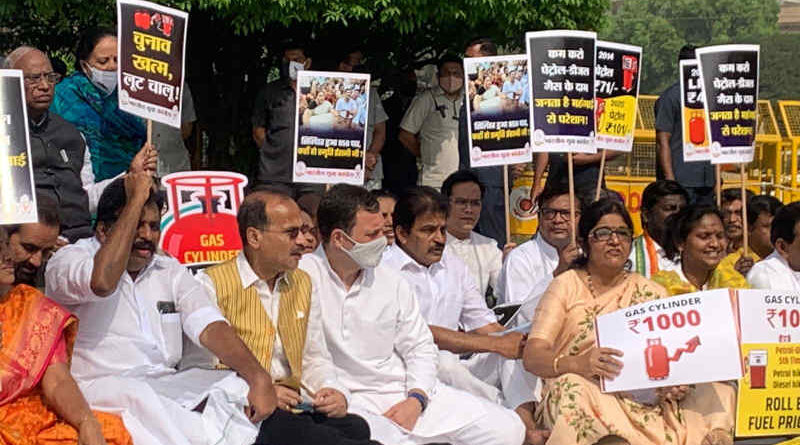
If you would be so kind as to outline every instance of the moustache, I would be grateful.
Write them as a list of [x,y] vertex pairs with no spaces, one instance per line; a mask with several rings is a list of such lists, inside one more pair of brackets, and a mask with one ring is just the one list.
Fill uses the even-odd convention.
[[155,245],[151,242],[143,240],[139,241],[135,241],[133,245],[133,249],[142,250],[148,250],[152,252],[156,251],[155,250]]

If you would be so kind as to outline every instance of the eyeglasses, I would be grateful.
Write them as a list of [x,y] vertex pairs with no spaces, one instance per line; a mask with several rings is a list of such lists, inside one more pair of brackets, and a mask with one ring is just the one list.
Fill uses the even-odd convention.
[[468,206],[477,207],[481,207],[482,203],[482,199],[474,199],[470,200],[462,198],[452,198],[451,201],[453,205],[461,208],[465,208]]
[[619,241],[631,241],[633,236],[633,231],[627,227],[619,228],[614,229],[606,227],[601,227],[593,230],[590,234],[596,241],[603,242],[608,242],[615,234]]
[[24,81],[26,85],[35,85],[40,83],[43,77],[47,83],[53,85],[57,83],[61,80],[61,74],[54,72],[47,72],[49,73],[44,73],[24,75]]
[[[546,208],[542,208],[541,212],[543,219],[548,220],[554,220],[557,215],[566,220],[570,219],[570,209],[560,209]],[[576,210],[575,213],[576,218],[582,215],[580,211]]]
[[262,229],[263,232],[270,232],[275,233],[284,234],[290,238],[288,239],[296,239],[303,230],[303,227],[293,227],[288,229],[282,230],[278,230]]

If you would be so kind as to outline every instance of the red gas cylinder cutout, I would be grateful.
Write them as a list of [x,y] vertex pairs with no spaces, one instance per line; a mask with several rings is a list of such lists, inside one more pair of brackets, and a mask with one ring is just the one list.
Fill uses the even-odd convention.
[[242,198],[242,192],[246,179],[237,175],[195,172],[189,175],[167,176],[163,181],[168,189],[172,221],[165,230],[161,243],[162,248],[184,264],[205,263],[214,263],[224,261],[236,255],[242,248],[236,217]]
[[690,142],[695,145],[702,145],[705,141],[705,122],[704,117],[702,112],[697,112],[692,115],[689,121]]
[[646,369],[648,376],[651,380],[662,380],[669,376],[669,359],[666,347],[661,344],[661,338],[656,339],[647,339],[647,346],[645,350]]

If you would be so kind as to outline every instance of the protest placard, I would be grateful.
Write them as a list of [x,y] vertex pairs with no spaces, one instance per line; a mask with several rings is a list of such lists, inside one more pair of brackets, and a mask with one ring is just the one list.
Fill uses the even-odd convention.
[[747,163],[752,161],[755,147],[758,89],[759,45],[722,45],[700,48],[696,50],[702,86],[706,99],[704,103],[707,129],[710,140],[711,162],[715,164],[730,163]]
[[601,379],[601,386],[604,392],[613,392],[720,381],[736,380],[742,376],[742,365],[734,309],[736,300],[728,288],[659,299],[631,306],[611,313],[598,316],[595,320],[597,346],[621,350],[624,354],[621,360],[624,365],[619,376],[613,380]]
[[118,85],[120,109],[143,118],[159,122],[177,128],[181,126],[182,91],[184,78],[184,59],[188,13],[142,0],[118,0],[117,5],[118,29]]
[[22,70],[0,70],[0,224],[14,224],[38,222],[35,188],[31,160],[27,113]]
[[596,99],[595,119],[597,124],[596,144],[597,150],[604,149],[627,152],[632,152],[637,109],[637,103],[642,57],[642,51],[641,47],[597,40],[597,56],[595,72],[596,83],[595,87]]
[[736,435],[744,437],[800,434],[800,294],[776,290],[738,290],[742,354],[745,358],[745,373],[738,385]]
[[343,183],[362,185],[364,181],[364,153],[366,141],[366,129],[369,107],[369,93],[370,75],[364,74],[333,72],[299,71],[297,80],[298,88],[296,107],[295,136],[293,163],[293,182],[330,184]]
[[710,144],[706,122],[706,115],[704,103],[705,97],[700,79],[700,70],[696,60],[681,60],[679,64],[680,78],[683,156],[684,162],[708,161],[711,157]]
[[595,131],[594,109],[595,101],[595,49],[596,33],[585,31],[553,30],[526,33],[527,54],[529,59],[530,89],[531,100],[530,115],[532,148],[534,152],[559,152],[596,153],[594,137]]
[[206,265],[225,261],[236,256],[242,248],[242,242],[238,231],[237,214],[244,195],[244,188],[247,184],[247,177],[238,173],[218,171],[190,171],[170,174],[160,179],[167,192],[168,211],[162,216],[161,228],[162,234],[160,243],[162,249],[186,265]]
[[530,148],[529,115],[528,63],[526,54],[490,57],[464,58],[464,66],[468,95],[467,118],[469,137],[470,167],[505,165],[532,161],[532,153]]

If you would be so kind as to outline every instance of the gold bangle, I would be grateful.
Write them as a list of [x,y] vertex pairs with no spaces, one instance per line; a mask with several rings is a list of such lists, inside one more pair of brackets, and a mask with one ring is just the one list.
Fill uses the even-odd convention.
[[559,375],[558,366],[560,360],[565,357],[565,354],[561,354],[554,358],[553,363],[553,370],[555,375],[557,376]]

